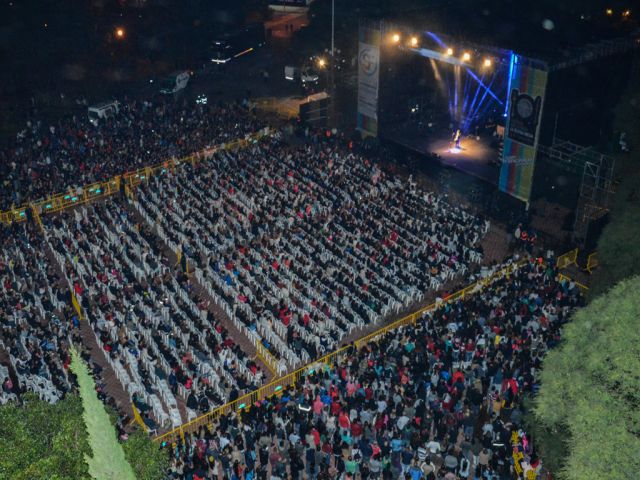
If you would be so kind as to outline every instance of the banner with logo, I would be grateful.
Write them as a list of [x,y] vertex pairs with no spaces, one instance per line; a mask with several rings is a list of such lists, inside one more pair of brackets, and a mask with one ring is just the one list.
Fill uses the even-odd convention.
[[379,83],[380,55],[380,45],[381,33],[380,29],[361,26],[359,34],[358,77],[358,99],[357,128],[364,134],[373,136],[377,136],[378,124],[378,117],[377,113],[378,107]]
[[531,193],[540,125],[547,82],[548,72],[524,57],[514,55],[514,64],[511,72],[507,122],[505,131],[502,164],[500,173],[499,186],[500,190],[528,203]]

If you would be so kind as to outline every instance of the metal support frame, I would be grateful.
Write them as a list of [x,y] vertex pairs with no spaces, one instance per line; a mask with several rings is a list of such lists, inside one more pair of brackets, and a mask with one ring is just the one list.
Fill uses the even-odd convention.
[[582,173],[582,177],[577,205],[572,238],[576,245],[584,246],[589,223],[602,217],[609,211],[610,201],[613,194],[613,178],[615,166],[615,159],[607,155],[601,154],[592,147],[586,147],[559,139],[554,138],[552,146],[539,145],[539,152],[543,155],[552,163],[559,167],[576,174]]
[[540,154],[544,155],[550,162],[567,171],[572,172],[577,174],[584,173],[584,166],[588,161],[599,163],[599,157],[602,155],[592,147],[586,147],[567,141],[556,138],[555,137],[551,146],[539,144],[538,149]]
[[600,153],[595,157],[589,157],[584,164],[582,181],[578,201],[573,231],[573,242],[584,247],[589,225],[592,221],[597,220],[608,213],[611,199],[614,192],[613,186],[615,165],[615,158]]
[[554,63],[549,66],[549,71],[554,71],[561,70],[609,56],[625,52],[640,47],[640,28],[625,37],[610,39],[599,42],[586,45],[573,51],[568,51],[568,59]]

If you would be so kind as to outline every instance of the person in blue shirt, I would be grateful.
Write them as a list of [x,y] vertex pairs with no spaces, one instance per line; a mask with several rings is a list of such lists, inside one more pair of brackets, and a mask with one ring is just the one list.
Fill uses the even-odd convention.
[[400,452],[402,448],[403,444],[402,440],[398,438],[393,438],[391,441],[391,448],[392,452]]
[[423,477],[423,473],[416,463],[415,460],[413,460],[409,469],[408,472],[410,476],[411,480],[421,480]]

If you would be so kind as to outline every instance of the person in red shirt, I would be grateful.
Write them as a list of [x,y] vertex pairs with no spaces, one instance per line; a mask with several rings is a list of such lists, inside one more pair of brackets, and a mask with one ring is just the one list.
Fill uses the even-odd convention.
[[345,411],[341,411],[338,418],[338,423],[341,429],[343,434],[347,431],[350,430],[351,424],[348,414]]
[[452,383],[455,384],[459,379],[463,384],[465,378],[463,373],[459,370],[458,370],[453,374],[452,379]]
[[363,432],[363,428],[361,424],[356,420],[351,425],[351,434],[354,441],[358,441]]
[[321,441],[321,437],[319,431],[314,427],[313,429],[312,427],[311,434],[313,435],[314,439],[314,443],[316,447],[319,446]]

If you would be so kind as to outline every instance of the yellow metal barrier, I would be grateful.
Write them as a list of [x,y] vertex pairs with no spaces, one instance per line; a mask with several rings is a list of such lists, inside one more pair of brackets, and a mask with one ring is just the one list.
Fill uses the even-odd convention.
[[[450,302],[456,301],[462,299],[471,294],[478,288],[482,289],[498,279],[511,274],[515,268],[519,268],[528,261],[524,259],[514,264],[511,264],[495,273],[468,286],[444,298],[443,301]],[[435,309],[437,304],[433,303],[428,306],[421,309],[382,328],[354,342],[358,349],[380,336],[405,325],[417,323],[418,319],[424,314]]]
[[556,264],[557,269],[562,269],[566,268],[571,265],[575,265],[578,266],[577,261],[578,253],[579,249],[575,247],[575,249],[562,255],[558,257]]
[[255,390],[236,399],[173,430],[157,437],[153,440],[159,442],[173,440],[179,435],[182,437],[185,432],[194,432],[202,426],[209,425],[216,419],[223,415],[236,411],[250,408],[256,403],[273,395],[278,395],[282,393],[286,387],[297,382],[305,375],[313,373],[318,366],[332,365],[344,354],[352,347],[347,346],[331,353],[295,371],[285,375]]
[[271,372],[274,377],[277,373],[278,363],[276,359],[262,344],[257,338],[255,341],[256,355]]
[[560,273],[559,272],[558,277],[561,281],[565,281],[574,282],[579,289],[583,292],[581,293],[586,293],[587,290],[589,290],[589,287],[579,282],[564,274]]
[[71,298],[73,306],[77,313],[80,320],[84,320],[84,316],[82,312],[82,309],[73,290],[71,288],[70,292],[71,294]]
[[138,423],[145,433],[147,433],[148,429],[147,425],[144,422],[137,408],[133,402],[132,404],[132,408],[135,422]]
[[[330,367],[346,354],[354,346],[348,345],[326,355],[292,372],[280,377],[261,387],[211,411],[162,435],[155,437],[153,441],[162,442],[172,441],[179,436],[184,439],[184,434],[196,431],[202,426],[209,426],[215,420],[221,416],[232,412],[251,408],[254,404],[274,395],[280,395],[285,388],[297,382],[306,375],[314,373],[318,369]],[[410,324],[415,324],[422,315],[436,307],[434,303],[386,326],[354,342],[355,348],[359,349],[376,338],[402,326]],[[510,265],[486,278],[474,283],[454,294],[442,299],[446,301],[454,301],[472,293],[479,287],[484,287],[503,277],[508,276],[517,268],[521,268],[529,259],[523,259],[518,262]]]
[[5,224],[10,224],[16,222],[21,222],[26,220],[26,212],[27,206],[15,208],[9,211],[1,212],[0,215],[0,221]]
[[35,220],[39,227],[41,232],[44,233],[44,228],[40,215],[38,211],[32,203],[30,207],[33,214]]
[[597,252],[593,252],[588,256],[587,263],[585,270],[590,274],[591,274],[594,269],[599,265],[597,254]]
[[[15,222],[21,222],[26,220],[26,208],[34,208],[41,215],[54,213],[115,194],[119,192],[121,180],[125,182],[125,186],[132,187],[138,185],[152,176],[162,174],[168,171],[174,172],[177,165],[188,163],[195,164],[202,159],[206,159],[218,151],[242,148],[258,140],[266,134],[262,132],[258,132],[246,138],[200,151],[178,160],[170,159],[156,165],[148,166],[133,172],[127,172],[102,182],[97,182],[80,188],[70,189],[66,192],[50,196],[44,200],[38,201],[0,213],[0,222],[8,225]],[[128,196],[133,193],[131,191],[127,191]]]

